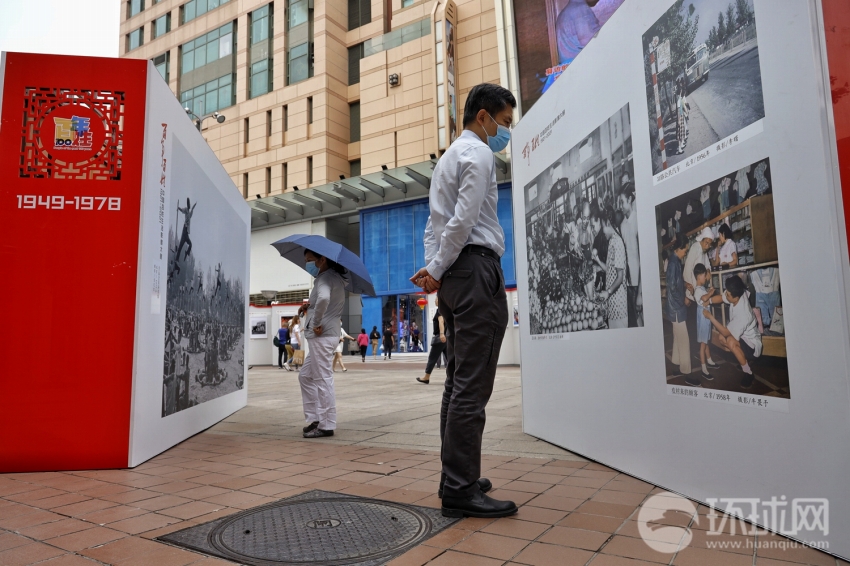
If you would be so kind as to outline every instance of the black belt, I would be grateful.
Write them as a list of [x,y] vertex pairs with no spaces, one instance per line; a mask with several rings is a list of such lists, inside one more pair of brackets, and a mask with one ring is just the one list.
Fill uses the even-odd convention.
[[493,250],[489,248],[482,246],[472,244],[468,244],[462,249],[462,253],[467,253],[486,256],[494,259],[498,261],[500,260],[500,256]]

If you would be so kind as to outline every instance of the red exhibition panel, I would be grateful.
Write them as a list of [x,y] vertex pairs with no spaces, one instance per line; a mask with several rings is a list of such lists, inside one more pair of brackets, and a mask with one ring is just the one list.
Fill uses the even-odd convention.
[[844,207],[845,225],[850,240],[850,182],[850,4],[845,0],[822,0],[828,64],[840,171]]
[[136,292],[146,91],[147,61],[8,53],[5,62],[0,130],[0,264],[4,275],[0,282],[0,472],[127,467],[133,363]]

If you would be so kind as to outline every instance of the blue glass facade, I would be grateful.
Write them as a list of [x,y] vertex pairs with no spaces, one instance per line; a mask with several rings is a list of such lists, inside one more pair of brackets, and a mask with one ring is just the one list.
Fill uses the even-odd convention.
[[[407,297],[421,291],[408,280],[412,274],[425,265],[424,252],[424,232],[429,214],[428,200],[371,209],[360,213],[361,256],[372,278],[378,298],[363,297],[363,324],[369,332],[374,325],[383,333],[383,326],[391,322],[395,332],[402,334],[400,319],[418,320],[417,324],[424,332],[423,320],[428,321],[427,311],[417,314],[411,304],[413,300]],[[516,287],[511,189],[510,184],[499,186],[498,217],[505,234],[506,249],[501,261],[507,287]],[[423,331],[422,342],[427,348],[428,340]]]

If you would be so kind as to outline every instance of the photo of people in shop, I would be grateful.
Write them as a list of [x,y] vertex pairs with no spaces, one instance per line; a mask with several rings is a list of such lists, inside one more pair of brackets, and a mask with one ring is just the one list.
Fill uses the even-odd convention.
[[529,321],[532,335],[540,335],[643,326],[643,306],[629,108],[627,104],[550,165],[524,188],[529,276]]
[[755,12],[752,0],[677,0],[643,35],[644,67],[653,174],[657,174],[698,154],[712,147],[765,117]]
[[656,215],[660,254],[659,261],[667,384],[688,386],[790,399],[783,312],[769,159],[762,159],[656,206]]

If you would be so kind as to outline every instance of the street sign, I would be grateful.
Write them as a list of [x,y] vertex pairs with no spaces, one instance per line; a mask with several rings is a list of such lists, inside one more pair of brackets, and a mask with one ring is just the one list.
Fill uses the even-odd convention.
[[669,39],[659,45],[656,50],[657,72],[659,73],[667,69],[670,65],[671,58],[670,43]]

